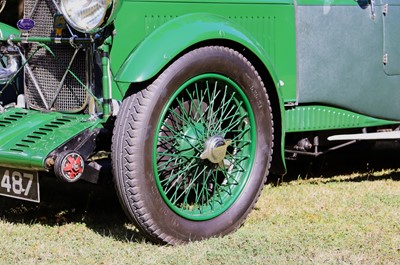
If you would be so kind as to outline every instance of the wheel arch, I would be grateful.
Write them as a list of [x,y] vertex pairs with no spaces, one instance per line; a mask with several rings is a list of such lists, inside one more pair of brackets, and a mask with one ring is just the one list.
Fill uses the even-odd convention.
[[[239,52],[243,55],[251,62],[258,72],[267,88],[274,118],[274,145],[271,168],[271,173],[281,175],[286,172],[286,167],[284,157],[284,132],[283,128],[284,120],[283,96],[279,89],[279,78],[271,61],[267,53],[255,37],[250,34],[247,30],[227,19],[213,14],[203,13],[185,15],[172,20],[164,24],[155,30],[132,51],[126,59],[118,71],[115,77],[116,82],[140,84],[139,88],[148,83],[173,62],[182,55],[197,48],[207,46],[223,46],[231,48]],[[122,91],[124,95],[130,91]],[[162,44],[169,43],[161,47],[160,43]]]

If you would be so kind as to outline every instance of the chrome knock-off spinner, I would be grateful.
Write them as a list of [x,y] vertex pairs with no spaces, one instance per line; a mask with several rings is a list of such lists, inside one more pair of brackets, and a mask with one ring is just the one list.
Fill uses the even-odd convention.
[[206,141],[204,150],[200,156],[201,159],[207,159],[211,162],[215,164],[221,164],[223,161],[226,155],[228,146],[231,144],[232,140],[225,140],[222,136],[218,135],[210,137],[207,141]]

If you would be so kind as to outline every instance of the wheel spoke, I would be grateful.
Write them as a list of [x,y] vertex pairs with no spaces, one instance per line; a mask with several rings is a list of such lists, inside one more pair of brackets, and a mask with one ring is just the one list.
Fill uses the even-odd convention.
[[203,90],[199,91],[201,92],[201,96],[199,96],[198,91],[197,84],[195,84],[195,90],[193,91],[193,95],[188,91],[187,90],[187,95],[189,98],[190,102],[190,106],[189,113],[193,114],[193,115],[192,119],[196,122],[203,123],[203,125],[206,121],[203,116],[204,112],[203,114],[202,106],[204,102],[204,96],[206,95],[202,95]]
[[[206,123],[206,119],[205,121],[204,116],[206,114],[206,110],[203,111],[200,106],[203,106],[201,105],[206,104],[208,109],[208,105],[204,102],[205,94],[203,90],[200,90],[200,96],[199,93],[198,85],[196,82],[195,87],[196,87],[195,91],[195,95],[199,103],[198,106],[199,106],[198,113],[200,113],[200,116],[198,121],[201,122]],[[193,101],[193,98],[190,98],[191,101]]]
[[199,168],[200,167],[196,167],[196,170],[195,175],[192,179],[187,186],[175,200],[174,203],[176,203],[182,196],[186,194],[186,198],[194,183],[199,177],[207,168],[205,166],[200,173],[197,173],[197,172]]
[[[179,157],[181,157],[183,156],[179,153],[170,153],[166,151],[167,152],[159,152],[156,154],[163,156]],[[186,158],[195,158],[195,159],[199,157],[197,156],[195,156],[185,155]]]
[[[240,106],[231,106],[231,107],[224,118],[222,118],[218,119],[218,121],[217,125],[215,125],[216,130],[211,131],[210,133],[212,134],[216,132],[217,131],[222,131],[222,127],[223,123],[227,121],[233,122],[232,121],[236,120],[234,124],[230,124],[230,126],[226,128],[223,129],[223,131],[225,131],[226,132],[235,127],[240,123],[242,118],[245,118],[243,117],[239,118],[237,117],[239,112],[240,112]],[[235,111],[232,115],[231,113],[234,109]]]
[[180,107],[179,109],[183,114],[183,116],[178,114],[175,109],[170,111],[171,115],[178,119],[178,120],[182,122],[182,125],[191,123],[191,121],[186,119],[189,118],[185,116],[187,116],[186,111]]
[[[179,190],[180,187],[184,182],[186,180],[184,172],[193,168],[196,168],[197,171],[197,165],[193,164],[189,164],[183,169],[179,169],[179,171],[175,173],[175,175],[170,174],[172,175],[169,178],[169,179],[174,181],[179,182],[177,186],[174,185],[170,185],[170,186],[166,191],[166,193],[170,193],[168,192],[175,186],[175,191]],[[165,188],[168,185],[164,185]],[[174,194],[177,193],[176,191]],[[175,177],[176,176],[178,177]]]

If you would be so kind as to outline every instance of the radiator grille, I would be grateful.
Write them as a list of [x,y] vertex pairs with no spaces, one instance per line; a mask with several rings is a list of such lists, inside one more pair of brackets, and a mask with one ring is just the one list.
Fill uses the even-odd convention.
[[[71,45],[51,44],[48,45],[56,57],[53,56],[50,52],[43,48],[36,52],[37,48],[37,44],[30,44],[26,50],[26,58],[32,57],[29,61],[29,65],[48,106],[57,111],[74,112],[82,111],[86,107],[88,100],[88,94],[84,87],[69,73],[68,73],[60,90],[59,87],[64,74],[73,56],[75,50]],[[35,22],[35,27],[29,33],[30,36],[51,36],[54,34],[53,23],[53,16],[57,11],[51,0],[24,0],[24,17],[33,19]],[[27,71],[25,71],[25,93],[29,107],[35,109],[46,109],[45,105],[35,85]],[[70,69],[85,85],[88,85],[87,69],[89,56],[88,51],[79,50],[77,55]],[[54,101],[53,105],[50,104]]]

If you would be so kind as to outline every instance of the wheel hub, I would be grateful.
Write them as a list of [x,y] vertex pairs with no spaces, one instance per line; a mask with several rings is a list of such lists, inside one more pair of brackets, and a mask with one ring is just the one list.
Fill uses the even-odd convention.
[[205,145],[204,150],[200,156],[200,158],[204,160],[207,159],[211,162],[215,164],[221,164],[225,158],[228,146],[231,144],[232,140],[225,140],[222,136],[218,135],[216,135],[211,137],[206,141]]
[[195,155],[196,151],[195,152],[195,147],[199,145],[200,143],[201,136],[203,135],[205,130],[203,125],[199,123],[195,123],[195,124],[184,129],[180,139],[178,140],[179,146],[178,144],[178,149],[181,153],[179,154],[182,156],[190,157]]

